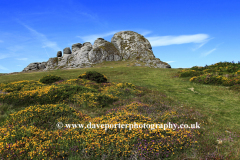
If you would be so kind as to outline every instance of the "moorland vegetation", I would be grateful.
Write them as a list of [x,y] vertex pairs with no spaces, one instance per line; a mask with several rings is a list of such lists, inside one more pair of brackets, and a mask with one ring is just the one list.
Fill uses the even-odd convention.
[[[0,159],[108,159],[217,159],[240,159],[240,113],[239,109],[240,73],[240,63],[222,62],[203,67],[199,67],[171,69],[140,67],[134,67],[127,62],[105,62],[91,68],[24,73],[0,76],[0,90],[5,94],[0,94]],[[137,128],[128,129],[110,128],[106,130],[102,128],[84,128],[67,126],[57,127],[60,121],[63,124],[81,124],[88,125],[90,121],[93,124],[136,124],[164,124],[173,123],[178,125],[183,124],[200,124],[200,128],[179,128],[175,130],[171,128],[164,129],[160,128],[152,129],[147,128],[143,129]]]

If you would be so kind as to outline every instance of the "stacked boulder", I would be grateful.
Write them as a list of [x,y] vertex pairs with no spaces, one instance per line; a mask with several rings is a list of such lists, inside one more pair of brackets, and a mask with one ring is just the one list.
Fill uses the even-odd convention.
[[[124,31],[115,33],[110,42],[107,41],[102,38],[98,38],[95,40],[93,45],[89,42],[82,43],[77,43],[72,45],[72,52],[69,47],[63,48],[63,56],[61,51],[57,51],[57,57],[51,58],[46,62],[38,63],[39,62],[29,64],[23,71],[34,70],[49,70],[69,68],[83,68],[92,67],[93,64],[101,63],[104,61],[120,61],[131,60],[144,62],[145,66],[159,68],[171,68],[171,66],[164,62],[160,61],[160,59],[155,57],[153,53],[151,45],[148,40],[141,35],[135,32],[131,31]],[[135,66],[142,66],[136,63]]]
[[57,53],[57,57],[62,57],[62,51],[58,51]]

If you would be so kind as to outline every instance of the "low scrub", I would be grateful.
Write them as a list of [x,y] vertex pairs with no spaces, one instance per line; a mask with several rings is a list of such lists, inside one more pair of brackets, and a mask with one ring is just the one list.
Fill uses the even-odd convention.
[[[10,94],[0,95],[0,101],[10,104],[30,106],[23,110],[11,114],[4,122],[0,131],[2,138],[0,142],[1,147],[0,152],[2,158],[8,158],[31,159],[65,157],[72,156],[77,154],[82,157],[85,156],[97,159],[105,155],[123,157],[131,157],[134,151],[138,151],[138,157],[167,157],[182,149],[191,147],[193,141],[189,138],[183,139],[184,135],[195,135],[197,132],[189,130],[164,130],[160,128],[154,130],[134,128],[130,129],[109,128],[107,131],[101,128],[95,128],[93,133],[92,129],[83,128],[77,129],[68,129],[64,127],[58,131],[54,125],[61,121],[64,124],[82,124],[86,125],[90,123],[97,124],[125,124],[129,124],[134,122],[138,124],[149,123],[159,123],[166,122],[166,119],[158,119],[154,121],[149,117],[144,116],[140,113],[146,111],[146,107],[151,108],[147,105],[139,102],[134,102],[124,107],[109,110],[105,116],[93,118],[66,105],[71,102],[82,108],[103,108],[112,104],[122,98],[143,93],[130,83],[96,83],[92,81],[80,79],[71,79],[69,80],[56,82],[51,85],[46,85],[38,81],[25,81],[1,84],[0,89],[8,92]],[[167,143],[170,145],[156,145],[160,143]],[[9,130],[10,125],[15,125]],[[155,112],[161,112],[161,110],[155,110]]]
[[[56,79],[48,83],[44,83],[32,80],[27,80],[5,83],[0,83],[0,90],[9,93],[0,95],[1,120],[0,137],[0,159],[98,159],[187,159],[193,155],[198,151],[198,159],[230,159],[231,155],[226,155],[215,152],[217,144],[216,143],[217,135],[212,135],[214,139],[210,139],[206,134],[208,125],[212,124],[211,120],[192,109],[184,109],[183,105],[175,102],[166,95],[155,91],[151,91],[143,87],[136,86],[131,83],[123,83],[107,82],[107,77],[102,74],[94,72],[86,72],[73,79]],[[215,67],[203,68],[194,67],[189,70],[183,70],[177,74],[180,77],[189,77],[191,81],[201,83],[196,79],[201,79],[204,84],[230,84],[228,79],[223,77],[214,79],[214,75],[210,72],[216,71]],[[164,128],[163,124],[169,124],[169,121],[172,125],[185,124],[199,124],[202,129],[197,129],[193,127],[187,128]],[[233,65],[232,69],[219,68],[225,72],[230,71],[236,75],[240,74],[238,66]],[[115,125],[124,124],[135,124],[139,127],[125,128],[112,127]],[[237,78],[232,85],[236,87],[238,83],[237,76],[232,76],[231,79]],[[101,124],[112,124],[113,126],[105,126],[101,129]],[[231,135],[231,140],[235,139],[236,135]],[[85,127],[91,123],[91,129]],[[157,123],[160,127],[152,126]],[[144,128],[145,124],[151,124]],[[223,73],[218,71],[220,76]],[[5,117],[2,116],[5,111]],[[184,90],[180,89],[177,92]]]
[[192,82],[204,84],[218,85],[227,86],[231,86],[231,89],[240,91],[239,90],[240,80],[240,64],[231,63],[225,62],[221,62],[213,65],[203,67],[199,67],[195,66],[189,69],[185,69],[180,71],[179,73],[179,77],[190,77],[189,81]]

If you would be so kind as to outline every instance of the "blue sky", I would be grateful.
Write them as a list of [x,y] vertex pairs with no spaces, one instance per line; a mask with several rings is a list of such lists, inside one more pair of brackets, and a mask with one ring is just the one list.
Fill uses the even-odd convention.
[[29,63],[48,61],[49,58],[56,57],[57,51],[61,51],[66,47],[71,47],[75,43],[93,42],[98,38],[103,38],[110,42],[113,35],[120,31],[134,31],[142,35],[150,41],[154,55],[161,60],[170,64],[172,68],[189,68],[193,66],[202,66],[214,64],[221,61],[236,62],[240,61],[240,47],[239,43],[240,35],[240,0],[173,0],[169,1],[161,0],[151,0],[147,1],[131,0],[93,0],[89,1],[71,0],[43,0],[39,1],[27,0],[15,1],[17,0],[1,0],[0,3],[1,8],[0,13],[0,73],[21,72]]

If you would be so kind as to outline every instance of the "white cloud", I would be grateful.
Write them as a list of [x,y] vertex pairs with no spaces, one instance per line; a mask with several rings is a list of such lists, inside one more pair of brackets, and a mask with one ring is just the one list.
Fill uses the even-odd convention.
[[5,41],[0,40],[0,43],[3,43]]
[[194,43],[202,43],[206,41],[209,36],[206,34],[197,34],[193,35],[189,35],[173,36],[166,36],[150,37],[146,37],[149,41],[153,47],[162,46],[172,45],[177,44]]
[[24,61],[29,59],[27,58],[15,58],[18,60],[24,60]]
[[53,42],[47,39],[47,38],[44,34],[40,33],[33,29],[21,22],[22,21],[17,20],[18,22],[26,28],[40,41],[41,41],[43,46],[42,47],[42,48],[46,48],[46,47],[56,50],[62,50],[57,46],[56,42]]

